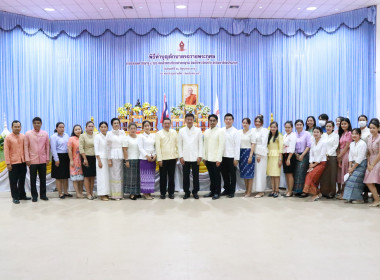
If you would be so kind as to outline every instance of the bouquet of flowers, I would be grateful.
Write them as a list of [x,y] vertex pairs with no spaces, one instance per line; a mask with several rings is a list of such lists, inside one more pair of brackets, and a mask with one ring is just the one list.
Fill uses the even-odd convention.
[[177,117],[179,117],[181,114],[181,110],[177,109],[179,108],[174,107],[171,109],[171,113]]
[[201,110],[204,106],[204,104],[203,103],[199,103],[196,105],[196,109],[199,110]]
[[151,115],[152,114],[151,110],[147,109],[148,110],[144,110],[143,115],[146,117]]
[[124,106],[125,109],[129,111],[132,107],[132,104],[130,103],[125,103]]
[[157,113],[158,112],[158,108],[155,106],[151,106],[150,111],[153,113]]
[[123,107],[119,107],[117,110],[119,116],[120,116],[124,117],[128,115],[128,114],[127,110]]
[[150,106],[150,104],[146,102],[144,102],[142,106],[143,109],[148,109]]
[[194,112],[194,108],[189,106],[187,107],[186,108],[186,112],[193,113]]
[[131,110],[136,113],[140,113],[141,109],[140,107],[135,107]]
[[180,110],[184,110],[186,106],[184,102],[181,102],[178,106],[178,107]]
[[208,106],[204,106],[200,112],[202,116],[204,116],[208,115],[211,111],[211,110]]

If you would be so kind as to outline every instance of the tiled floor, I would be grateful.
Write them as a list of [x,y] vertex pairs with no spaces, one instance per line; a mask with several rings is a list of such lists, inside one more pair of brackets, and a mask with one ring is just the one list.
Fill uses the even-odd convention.
[[0,280],[27,279],[37,280],[112,279],[192,279],[196,280],[205,279],[307,279],[380,279],[380,208],[371,209],[366,205],[352,205],[334,200],[323,200],[312,203],[296,198],[254,198],[242,199],[241,194],[233,199],[223,198],[214,202],[208,198],[183,200],[181,195],[172,200],[155,199],[151,201],[96,201],[51,198],[48,202],[42,201],[36,203],[22,201],[20,205],[12,204],[8,193],[0,193]]

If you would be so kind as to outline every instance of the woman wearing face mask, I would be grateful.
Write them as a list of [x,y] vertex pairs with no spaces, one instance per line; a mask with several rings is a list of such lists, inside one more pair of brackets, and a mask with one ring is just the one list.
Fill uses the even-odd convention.
[[120,130],[120,121],[118,118],[114,118],[111,120],[112,130],[107,133],[106,137],[108,152],[108,163],[109,169],[110,185],[111,199],[115,200],[119,200],[123,198],[123,193],[122,189],[123,181],[123,163],[124,157],[122,148],[122,144],[125,137],[125,132],[122,130]]
[[150,194],[154,193],[155,187],[155,175],[156,161],[155,138],[155,134],[151,133],[151,124],[148,120],[144,120],[142,124],[144,133],[139,135],[138,140],[138,145],[140,153],[139,155],[139,159],[141,179],[141,191],[143,194],[145,199],[152,200],[153,198]]
[[375,184],[380,184],[380,139],[379,132],[380,124],[378,119],[374,118],[375,119],[371,119],[369,126],[370,132],[371,134],[368,139],[367,168],[364,180],[364,183],[367,185],[373,196],[374,201],[370,206],[376,207],[380,205],[380,199]]
[[349,155],[350,143],[352,142],[352,138],[351,133],[352,129],[350,121],[348,118],[342,118],[339,129],[339,152],[337,157],[338,165],[337,179],[338,187],[338,194],[337,198],[341,200],[344,190],[344,174],[348,173],[349,167]]
[[336,125],[336,130],[335,128],[334,133],[338,134],[341,120],[345,119],[343,118],[345,117],[340,116],[336,118],[336,123],[335,121]]
[[103,201],[107,201],[109,200],[108,196],[110,195],[109,173],[107,147],[107,142],[106,137],[108,129],[108,123],[103,121],[99,125],[100,134],[99,132],[94,138],[94,146],[96,158],[96,163],[97,185],[97,194],[99,198]]
[[361,130],[361,139],[367,143],[368,145],[368,142],[367,141],[369,136],[371,135],[370,130],[367,126],[368,119],[367,116],[363,115],[360,115],[358,118],[358,123]]
[[279,196],[279,190],[281,170],[282,163],[283,141],[283,135],[279,134],[278,127],[278,123],[273,121],[270,125],[270,130],[267,144],[268,146],[268,155],[267,174],[270,178],[272,189],[272,193],[268,196],[276,198]]
[[326,163],[326,146],[322,138],[323,131],[321,127],[316,127],[313,132],[314,140],[311,145],[309,163],[309,168],[307,171],[303,192],[307,193],[312,195],[310,201],[315,201],[319,199],[320,192],[318,188],[319,180],[325,169]]
[[336,191],[337,167],[337,149],[339,145],[339,135],[334,132],[334,121],[327,121],[326,126],[326,133],[323,134],[323,139],[326,146],[326,156],[327,158],[326,163],[326,167],[321,177],[320,182],[320,192],[324,197],[331,198],[335,197]]
[[312,135],[313,135],[313,131],[316,126],[316,121],[314,117],[315,116],[308,116],[306,120],[305,129],[307,131]]
[[305,197],[308,195],[303,194],[303,190],[306,176],[309,165],[309,152],[311,145],[311,136],[308,132],[303,130],[304,122],[299,119],[295,121],[296,131],[296,145],[295,149],[296,157],[296,165],[294,175],[294,190],[295,196],[301,197]]
[[286,178],[287,188],[287,193],[283,197],[289,197],[293,196],[294,177],[294,173],[296,165],[295,147],[296,147],[297,138],[293,130],[293,125],[292,121],[288,121],[284,123],[286,133],[283,139],[283,170],[285,174]]
[[365,142],[361,138],[361,131],[358,127],[352,130],[352,141],[350,145],[349,158],[349,167],[348,172],[350,176],[349,177],[346,182],[344,190],[343,199],[347,200],[347,202],[358,203],[363,203],[362,193],[365,186],[363,182],[367,166],[367,161],[366,157],[367,151],[367,146]]
[[321,114],[318,118],[319,122],[318,120],[319,125],[322,129],[325,134],[326,130],[326,124],[329,118],[327,114]]

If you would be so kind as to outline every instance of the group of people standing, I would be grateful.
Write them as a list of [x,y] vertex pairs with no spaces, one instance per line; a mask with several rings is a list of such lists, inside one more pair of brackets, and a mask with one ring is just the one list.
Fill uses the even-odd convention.
[[[90,121],[86,123],[84,133],[80,125],[74,125],[70,136],[65,133],[65,125],[61,122],[57,122],[55,133],[49,138],[47,132],[41,130],[42,120],[38,117],[33,119],[33,130],[21,134],[21,122],[12,121],[12,133],[5,138],[4,149],[13,202],[17,204],[22,200],[38,201],[38,194],[36,186],[37,174],[40,180],[40,199],[47,200],[46,191],[46,165],[49,161],[50,149],[52,154],[52,177],[56,179],[56,185],[60,199],[73,196],[68,192],[68,179],[72,179],[77,198],[84,198],[83,191],[84,185],[87,199],[94,200],[94,182],[97,177],[97,196],[102,200],[121,200],[127,193],[132,201],[143,197],[151,201],[155,187],[156,162],[158,163],[160,179],[160,199],[174,198],[175,184],[174,177],[178,159],[183,168],[183,199],[188,199],[192,195],[195,199],[199,199],[199,167],[202,160],[206,166],[210,179],[210,192],[204,196],[216,200],[223,194],[230,198],[235,197],[236,187],[236,171],[239,166],[240,177],[244,179],[246,188],[244,197],[250,197],[254,188],[256,198],[263,198],[269,175],[272,189],[269,196],[275,198],[279,196],[281,168],[286,176],[287,190],[283,197],[310,197],[310,201],[315,201],[322,197],[344,199],[348,202],[363,203],[368,201],[368,192],[372,193],[373,201],[372,206],[380,205],[376,184],[380,184],[380,154],[379,119],[372,119],[367,127],[368,118],[363,115],[358,118],[360,128],[352,129],[349,118],[337,117],[335,125],[325,113],[319,116],[319,127],[314,117],[308,117],[305,124],[301,119],[294,121],[295,133],[292,120],[284,123],[285,134],[280,134],[278,122],[271,122],[269,130],[263,127],[264,119],[262,115],[256,116],[254,120],[255,128],[250,129],[251,121],[248,117],[242,120],[243,130],[238,130],[233,126],[234,116],[228,113],[224,117],[225,128],[218,127],[218,116],[213,114],[208,117],[209,127],[203,135],[200,129],[194,126],[194,114],[188,113],[185,117],[185,126],[177,132],[171,128],[171,119],[165,118],[162,123],[163,129],[156,133],[151,133],[151,123],[145,119],[142,124],[143,132],[137,135],[137,124],[129,123],[127,137],[121,128],[119,119],[113,118],[111,122],[112,130],[104,120],[99,125],[99,133],[94,133],[94,123]],[[27,165],[30,169],[32,198],[27,197],[24,188]],[[193,188],[190,192],[190,171],[192,171]]]

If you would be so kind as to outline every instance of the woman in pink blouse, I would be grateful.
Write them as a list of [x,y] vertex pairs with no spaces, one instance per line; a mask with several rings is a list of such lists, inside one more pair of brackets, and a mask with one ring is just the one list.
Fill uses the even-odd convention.
[[343,118],[340,123],[338,134],[339,134],[339,150],[337,158],[338,162],[338,168],[337,177],[338,189],[337,198],[341,200],[344,192],[344,174],[348,173],[349,165],[349,155],[350,143],[352,142],[352,138],[351,134],[352,128],[350,120],[347,118]]
[[70,160],[70,177],[73,182],[74,187],[76,192],[77,198],[83,198],[83,187],[84,177],[83,173],[80,153],[79,148],[79,137],[82,133],[82,129],[80,125],[74,125],[73,130],[68,142],[68,152]]

